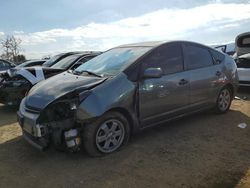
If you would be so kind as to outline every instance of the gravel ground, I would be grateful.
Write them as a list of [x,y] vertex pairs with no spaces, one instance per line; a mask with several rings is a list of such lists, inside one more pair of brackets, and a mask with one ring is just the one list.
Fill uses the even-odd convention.
[[[86,155],[84,151],[74,154],[64,152],[60,152],[50,149],[45,152],[38,151],[25,142],[21,136],[21,131],[16,121],[16,109],[0,105],[0,187],[6,188],[11,187],[23,187],[27,188],[32,187],[86,187],[115,187],[133,188],[136,187],[148,188],[146,187],[161,188],[189,187],[196,188],[228,188],[232,187],[243,188],[250,188],[250,88],[241,88],[238,96],[242,98],[246,96],[245,100],[234,100],[231,109],[227,114],[221,115],[215,115],[212,111],[204,112],[159,126],[142,132],[132,138],[128,145],[119,152],[100,158],[92,158]],[[237,127],[237,124],[245,122],[248,126],[244,129]]]

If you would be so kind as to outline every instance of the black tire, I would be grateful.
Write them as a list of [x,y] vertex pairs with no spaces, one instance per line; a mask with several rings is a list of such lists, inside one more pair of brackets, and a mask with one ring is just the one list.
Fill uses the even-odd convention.
[[[217,99],[215,108],[215,112],[218,114],[222,114],[228,112],[229,109],[231,105],[232,99],[233,101],[232,96],[233,96],[232,91],[229,87],[223,87],[220,92]],[[228,99],[226,99],[226,96],[228,96]],[[225,95],[224,97],[222,96]],[[224,99],[224,104],[223,102]]]
[[[121,113],[115,112],[108,112],[93,122],[91,123],[86,124],[83,130],[82,136],[83,140],[83,144],[86,151],[90,156],[92,156],[96,157],[101,156],[112,153],[119,150],[123,146],[128,142],[130,135],[130,127],[127,119]],[[119,136],[117,137],[119,141],[119,145],[117,144],[115,148],[114,146],[112,151],[111,149],[106,151],[103,150],[104,146],[99,146],[103,143],[97,141],[98,138],[105,137],[104,145],[109,142],[109,146],[113,144],[114,145],[112,141],[106,139],[112,139],[115,140],[113,135],[113,138],[108,138],[108,136],[110,136],[107,132],[111,133],[113,125],[112,125],[110,129],[107,129],[104,131],[103,127],[110,125],[107,123],[111,123],[114,122],[118,122],[119,124],[118,128],[121,128],[121,132],[124,131],[124,135],[123,133],[119,138]],[[105,134],[99,136],[99,132],[100,133]],[[116,131],[118,132],[120,130],[119,129]]]

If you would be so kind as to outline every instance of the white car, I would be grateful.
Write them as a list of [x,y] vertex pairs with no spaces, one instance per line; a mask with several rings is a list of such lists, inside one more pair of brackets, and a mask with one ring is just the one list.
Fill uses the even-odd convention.
[[242,86],[250,86],[250,53],[244,55],[242,55],[238,57],[237,58],[236,63],[237,61],[237,68],[239,79],[239,84]]
[[236,39],[235,43],[236,45],[236,53],[235,58],[237,65],[237,69],[239,78],[239,82],[240,86],[250,86],[250,32],[246,32],[248,33],[243,33],[237,36]]

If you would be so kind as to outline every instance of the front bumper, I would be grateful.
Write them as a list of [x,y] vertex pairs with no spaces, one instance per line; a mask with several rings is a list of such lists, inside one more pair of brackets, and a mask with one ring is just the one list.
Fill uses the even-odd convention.
[[[64,119],[56,121],[45,122],[41,123],[39,119],[41,111],[35,111],[30,109],[25,106],[25,99],[23,99],[20,105],[19,111],[17,113],[17,119],[21,127],[23,134],[24,139],[34,147],[40,150],[44,150],[52,145],[56,148],[60,148],[60,150],[68,149],[72,151],[76,151],[79,150],[79,146],[80,142],[75,144],[74,146],[69,145],[68,148],[65,148],[65,141],[68,142],[78,140],[79,136],[79,127],[77,127],[74,118]],[[63,134],[67,131],[70,135],[74,129],[77,134],[72,137],[71,136],[66,138],[67,137]]]
[[46,135],[46,132],[45,127],[41,127],[40,125],[36,124],[36,121],[37,117],[35,116],[27,117],[23,115],[22,114],[19,110],[17,113],[17,119],[20,126],[22,130],[24,139],[29,143],[36,148],[40,150],[45,150],[49,145],[49,139]]
[[34,137],[25,131],[23,131],[23,136],[26,141],[34,147],[39,150],[44,151],[47,147],[48,149],[48,142],[45,141],[47,140],[41,139],[43,140],[39,139],[38,139]]

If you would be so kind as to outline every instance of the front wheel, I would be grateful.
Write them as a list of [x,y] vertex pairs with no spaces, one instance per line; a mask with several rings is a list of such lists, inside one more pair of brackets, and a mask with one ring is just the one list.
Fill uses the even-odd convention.
[[118,150],[124,145],[126,144],[129,138],[129,131],[130,133],[129,125],[127,120],[122,114],[115,112],[108,112],[101,117],[99,118],[95,121],[86,125],[85,126],[83,132],[83,142],[85,149],[89,155],[94,156],[101,156],[107,154],[109,154]]
[[229,109],[231,105],[232,99],[232,91],[227,87],[226,87],[222,89],[219,94],[217,100],[216,104],[215,109],[217,113],[226,113]]

